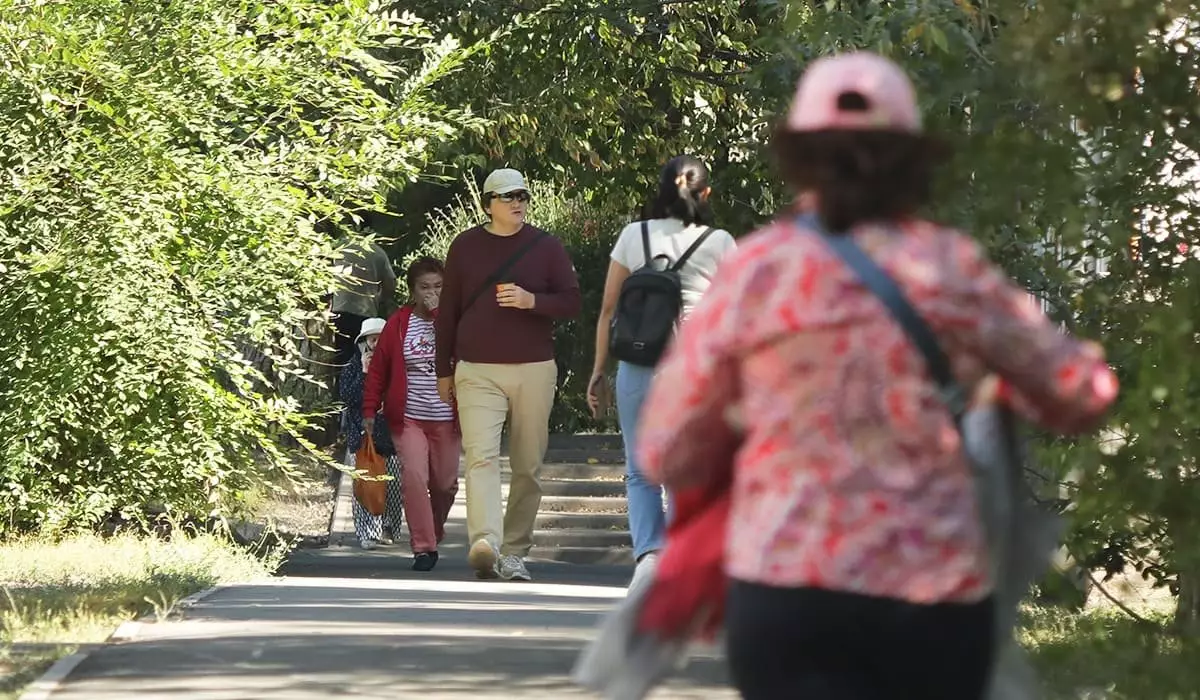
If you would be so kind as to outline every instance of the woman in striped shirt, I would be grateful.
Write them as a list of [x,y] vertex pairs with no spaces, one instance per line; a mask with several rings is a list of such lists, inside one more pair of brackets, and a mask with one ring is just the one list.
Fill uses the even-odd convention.
[[404,513],[409,526],[414,571],[429,571],[437,564],[437,548],[444,535],[444,526],[458,489],[458,473],[461,439],[455,408],[439,399],[435,366],[435,337],[434,326],[443,280],[443,264],[435,258],[423,257],[415,261],[405,274],[411,300],[389,318],[378,343],[364,390],[363,417],[369,431],[377,412],[384,406],[394,444],[400,456]]

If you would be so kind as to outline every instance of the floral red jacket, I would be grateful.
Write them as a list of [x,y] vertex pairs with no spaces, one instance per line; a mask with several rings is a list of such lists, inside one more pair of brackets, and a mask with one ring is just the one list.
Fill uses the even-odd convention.
[[[671,488],[697,494],[717,479],[732,478],[724,563],[725,573],[740,580],[789,587],[815,587],[922,602],[979,600],[992,590],[982,529],[957,430],[940,401],[921,356],[889,313],[817,235],[784,220],[751,235],[728,257],[662,363],[641,415],[638,454],[645,476]],[[896,279],[908,298],[938,335],[962,385],[971,388],[987,373],[997,373],[1011,389],[1006,400],[1028,419],[1061,433],[1093,428],[1116,395],[1116,380],[1099,346],[1064,335],[1029,296],[989,263],[976,243],[960,233],[915,220],[897,230],[865,225],[853,233],[861,247]]]

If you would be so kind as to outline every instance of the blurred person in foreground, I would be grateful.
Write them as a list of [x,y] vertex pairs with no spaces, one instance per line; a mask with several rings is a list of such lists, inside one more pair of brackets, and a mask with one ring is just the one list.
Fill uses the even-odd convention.
[[674,490],[721,494],[701,487],[727,479],[731,483],[723,565],[730,580],[724,618],[733,681],[745,698],[974,700],[983,697],[993,659],[993,585],[972,475],[956,427],[919,352],[885,306],[831,248],[833,237],[846,236],[890,276],[938,338],[962,387],[1006,402],[1027,419],[1058,433],[1078,433],[1095,427],[1117,394],[1117,383],[1100,346],[1065,335],[986,256],[969,236],[918,217],[943,150],[923,132],[912,85],[898,66],[872,53],[852,53],[821,59],[808,68],[773,146],[787,181],[810,202],[816,221],[791,213],[738,242],[662,364],[641,414],[638,448],[643,475]]

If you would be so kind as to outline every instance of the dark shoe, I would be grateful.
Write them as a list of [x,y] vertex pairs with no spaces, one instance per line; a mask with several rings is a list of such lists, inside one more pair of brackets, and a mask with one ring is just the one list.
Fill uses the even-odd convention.
[[412,569],[421,572],[427,572],[432,570],[435,566],[438,560],[438,551],[431,552],[422,552],[414,555]]

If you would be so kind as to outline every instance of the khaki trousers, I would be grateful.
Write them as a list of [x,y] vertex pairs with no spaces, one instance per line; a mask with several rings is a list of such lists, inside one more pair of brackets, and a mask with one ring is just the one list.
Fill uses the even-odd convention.
[[[504,555],[526,556],[532,547],[532,534],[542,495],[538,474],[548,446],[549,419],[556,387],[557,367],[554,360],[516,364],[458,363],[455,372],[455,389],[466,462],[467,525],[470,544],[485,538]],[[500,456],[501,438],[506,419],[510,419],[509,443],[511,478],[507,507],[502,511]]]

